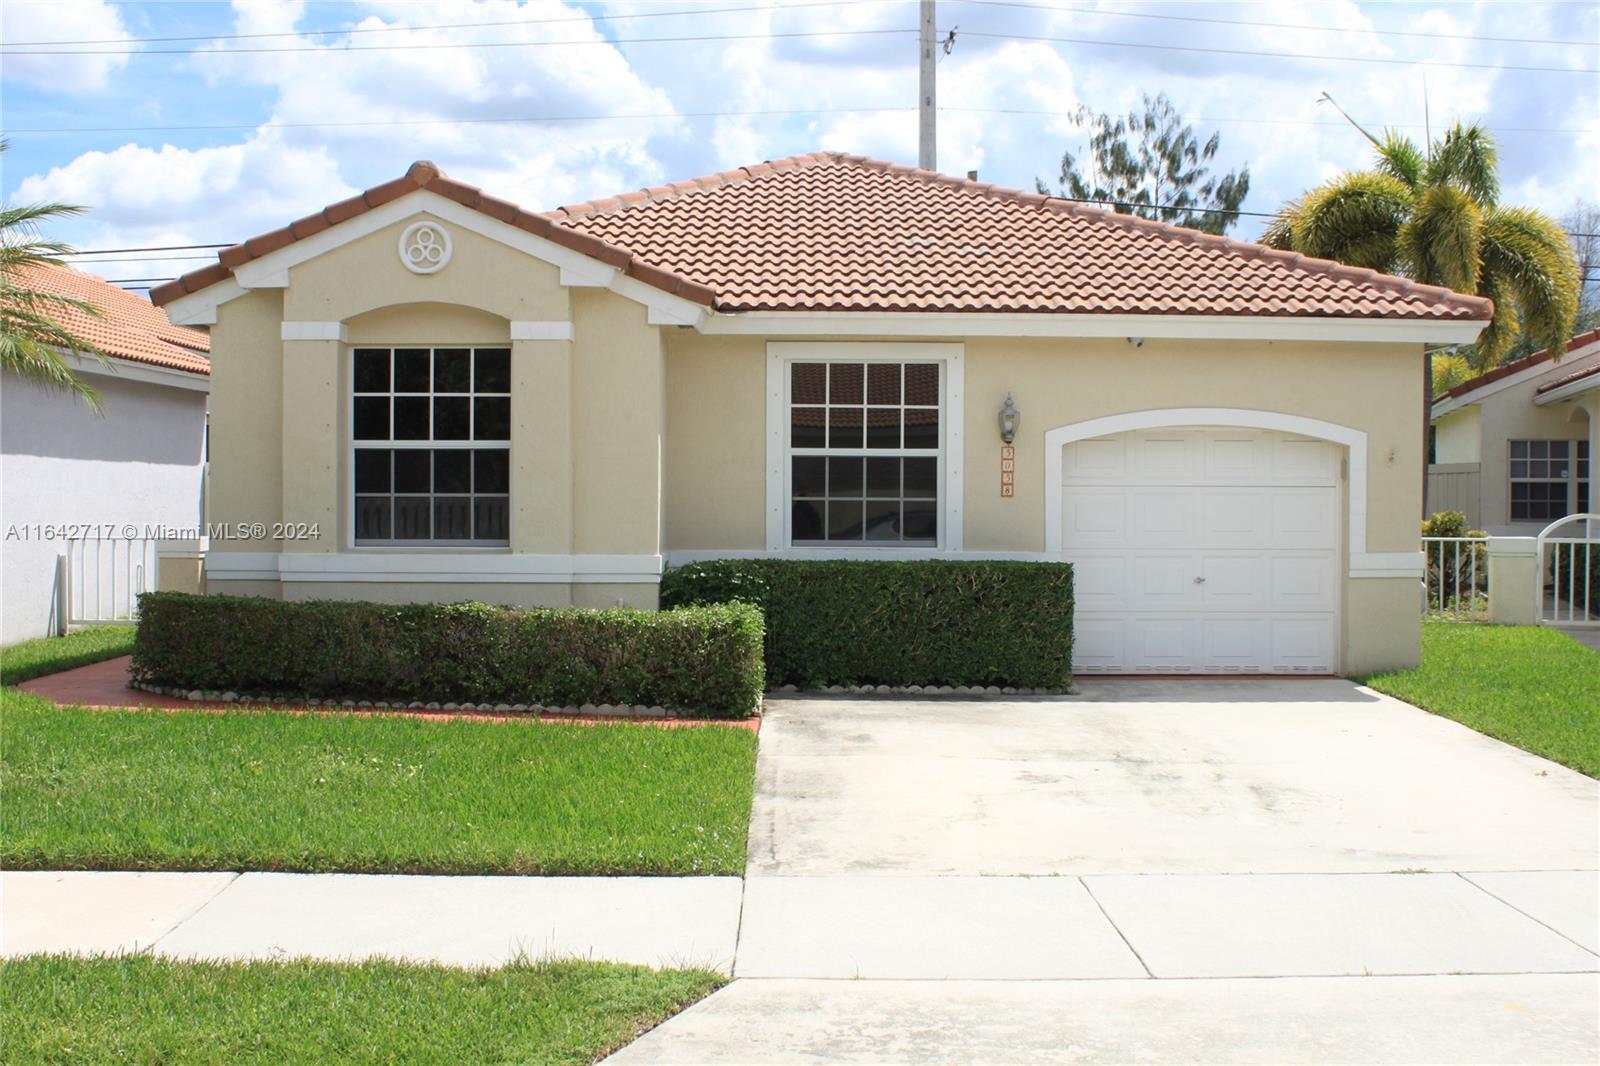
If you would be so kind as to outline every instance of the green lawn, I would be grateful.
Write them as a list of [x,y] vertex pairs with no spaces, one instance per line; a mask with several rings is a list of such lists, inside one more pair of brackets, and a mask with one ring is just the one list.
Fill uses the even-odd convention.
[[249,712],[217,713],[104,712],[60,707],[14,689],[0,690],[0,864],[8,868],[250,870],[579,874],[738,874],[743,868],[757,738],[744,728],[473,721]]
[[356,964],[175,962],[140,956],[80,960],[56,956],[27,958],[0,964],[6,1003],[0,1015],[0,1043],[9,1062],[275,1063],[288,1062],[590,1063],[720,985],[722,978],[706,971],[653,971],[638,967],[582,962],[516,964],[500,969],[474,971],[384,962]]
[[66,636],[31,640],[0,649],[0,684],[13,685],[36,677],[132,653],[134,626],[122,625],[89,627]]
[[1553,629],[1432,622],[1424,624],[1422,664],[1416,669],[1371,677],[1364,682],[1369,686],[1591,776],[1600,777],[1600,655]]

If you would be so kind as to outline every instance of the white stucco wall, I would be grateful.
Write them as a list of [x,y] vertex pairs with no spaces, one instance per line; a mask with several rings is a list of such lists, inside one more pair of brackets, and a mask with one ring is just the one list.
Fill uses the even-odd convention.
[[0,645],[49,634],[53,617],[57,558],[66,549],[60,540],[24,539],[21,530],[36,525],[108,523],[192,527],[200,524],[206,392],[129,379],[130,375],[93,375],[92,382],[101,395],[103,414],[96,416],[71,397],[40,390],[9,375],[0,377],[0,538]]

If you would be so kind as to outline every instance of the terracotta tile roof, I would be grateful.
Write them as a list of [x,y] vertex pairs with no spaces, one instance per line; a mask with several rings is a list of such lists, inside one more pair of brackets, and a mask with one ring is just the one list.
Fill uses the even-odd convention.
[[1493,313],[1490,301],[1362,270],[1063,201],[850,155],[820,152],[557,210],[550,217],[715,291],[719,310],[792,310],[1212,314],[1479,320]]
[[722,311],[768,310],[1113,313],[1295,316],[1479,321],[1492,315],[1491,301],[1398,278],[1029,193],[839,153],[814,153],[533,215],[445,177],[432,164],[416,163],[407,176],[221,253],[220,262],[152,292],[158,305],[221,280],[238,265],[422,186],[606,262],[647,283]]
[[1591,377],[1600,377],[1600,363],[1596,363],[1585,368],[1579,369],[1539,386],[1536,391],[1539,395]]
[[139,296],[119,288],[94,275],[63,266],[24,267],[14,273],[17,284],[82,300],[100,312],[97,318],[72,307],[56,307],[51,314],[57,323],[75,336],[118,358],[200,374],[209,374],[209,336],[203,331],[173,325],[166,312]]
[[[1551,353],[1546,349],[1508,363],[1463,382],[1435,398],[1435,403],[1448,399],[1457,398],[1466,394],[1542,363],[1551,362]],[[1564,354],[1600,341],[1600,328],[1572,337],[1564,346]]]

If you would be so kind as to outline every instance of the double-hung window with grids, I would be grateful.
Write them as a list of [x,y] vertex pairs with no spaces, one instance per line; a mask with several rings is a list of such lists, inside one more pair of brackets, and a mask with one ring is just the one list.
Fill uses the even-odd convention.
[[439,347],[360,347],[353,350],[352,401],[354,540],[357,545],[507,545],[509,536],[510,348],[506,347]]
[[859,361],[798,361],[789,364],[788,403],[789,544],[796,546],[932,547],[939,543],[942,436],[942,364],[937,362]]

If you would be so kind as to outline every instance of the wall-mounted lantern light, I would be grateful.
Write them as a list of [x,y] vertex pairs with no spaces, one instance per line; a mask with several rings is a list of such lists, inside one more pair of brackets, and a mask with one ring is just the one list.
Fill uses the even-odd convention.
[[1002,442],[1008,445],[1013,443],[1020,420],[1020,412],[1014,403],[1012,394],[1008,392],[1005,402],[999,412],[998,423]]

